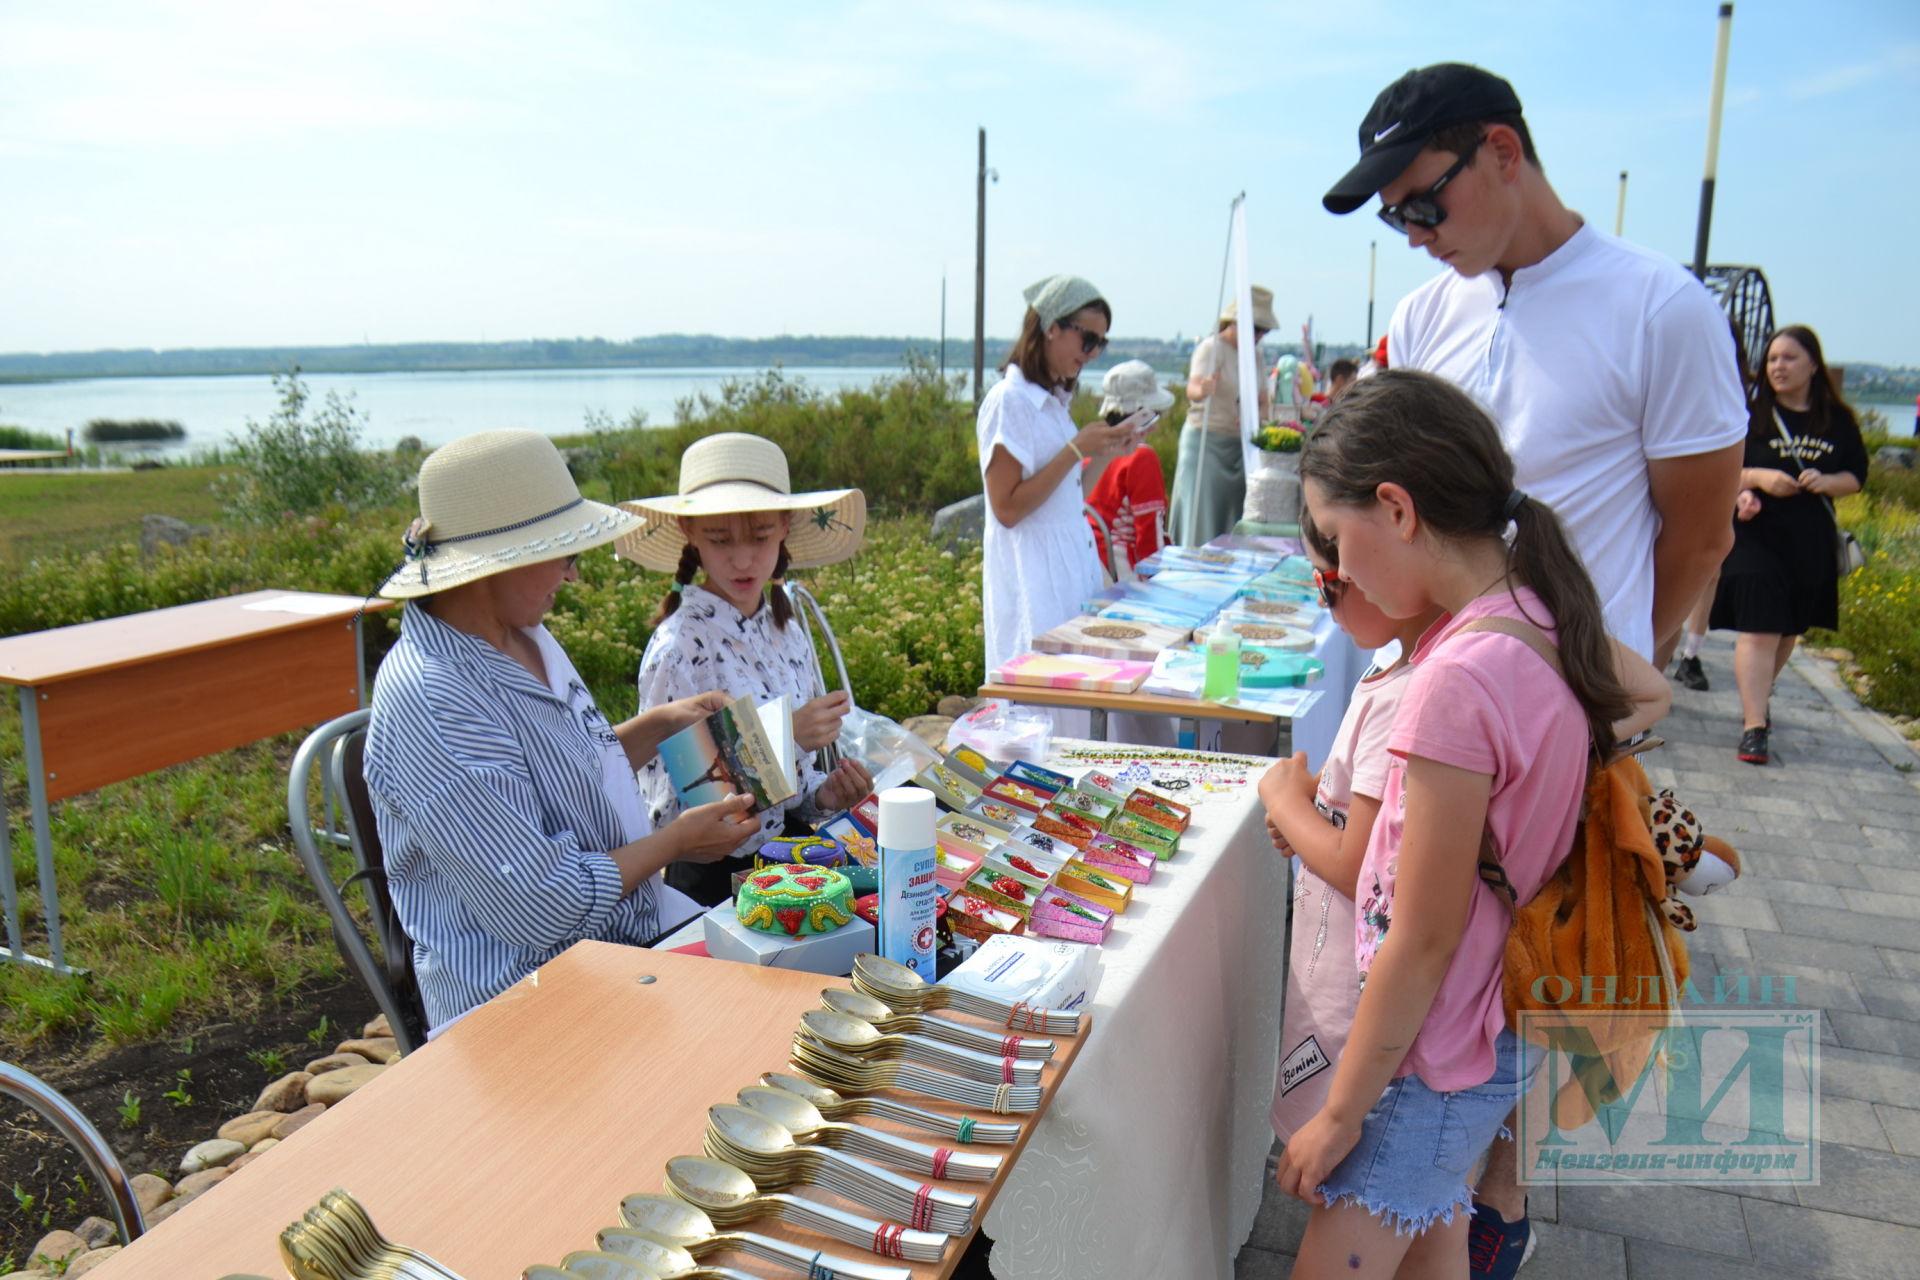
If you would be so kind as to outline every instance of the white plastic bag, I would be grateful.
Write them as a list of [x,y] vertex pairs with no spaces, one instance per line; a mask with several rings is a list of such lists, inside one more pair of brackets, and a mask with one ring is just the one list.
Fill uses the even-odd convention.
[[926,767],[938,762],[939,754],[916,735],[888,717],[852,706],[843,718],[837,746],[842,758],[858,759],[873,776],[875,793],[906,784]]
[[1035,764],[1044,764],[1050,753],[1054,728],[1052,716],[1043,709],[995,701],[991,702],[956,720],[950,729],[946,741],[949,750],[958,745],[969,746],[991,760],[1005,762],[1020,760]]

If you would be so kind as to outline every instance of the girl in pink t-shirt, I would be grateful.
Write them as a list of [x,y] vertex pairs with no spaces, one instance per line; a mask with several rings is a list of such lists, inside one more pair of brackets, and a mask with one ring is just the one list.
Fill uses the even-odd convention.
[[1310,773],[1304,751],[1273,765],[1262,778],[1258,789],[1276,848],[1294,855],[1293,920],[1279,1064],[1271,1113],[1274,1133],[1284,1142],[1322,1107],[1352,1022],[1360,988],[1355,962],[1355,883],[1385,789],[1390,760],[1388,740],[1417,639],[1442,613],[1437,605],[1410,619],[1393,619],[1338,577],[1336,550],[1324,543],[1310,520],[1302,520],[1302,531],[1324,607],[1358,646],[1371,651],[1397,641],[1398,652],[1386,666],[1373,665],[1358,684],[1319,774]]
[[[1499,994],[1509,907],[1477,874],[1482,831],[1489,831],[1520,900],[1535,894],[1568,851],[1591,761],[1608,753],[1632,703],[1617,677],[1595,590],[1551,510],[1513,488],[1513,465],[1491,420],[1465,393],[1437,377],[1409,370],[1388,370],[1360,383],[1328,410],[1303,450],[1301,468],[1309,518],[1339,558],[1340,577],[1390,617],[1411,618],[1438,607],[1446,613],[1419,641],[1388,744],[1392,760],[1357,882],[1356,958],[1363,984],[1350,1035],[1321,1110],[1295,1133],[1281,1156],[1280,1188],[1315,1205],[1298,1256],[1296,1276],[1376,1277],[1464,1271],[1470,1173],[1526,1087],[1533,1063],[1507,1027]],[[1492,631],[1460,632],[1471,620],[1495,614],[1528,620],[1559,645],[1564,681],[1516,637]]]

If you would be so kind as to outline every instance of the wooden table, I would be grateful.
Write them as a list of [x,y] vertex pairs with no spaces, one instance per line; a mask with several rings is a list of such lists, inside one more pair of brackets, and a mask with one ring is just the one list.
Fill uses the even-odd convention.
[[1275,734],[1272,755],[1280,757],[1292,755],[1291,718],[1251,709],[1201,700],[1142,693],[1106,693],[1024,685],[986,683],[977,690],[980,697],[1017,703],[1089,710],[1092,718],[1091,738],[1107,740],[1107,713],[1116,712],[1175,717],[1179,722],[1179,746],[1190,748],[1195,745],[1198,721],[1207,720],[1273,725]]
[[18,685],[31,811],[50,957],[30,956],[23,946],[8,823],[0,806],[0,897],[4,898],[9,959],[71,973],[64,956],[50,835],[49,804],[105,785],[331,718],[364,705],[365,681],[358,614],[393,607],[391,601],[279,591],[258,592],[0,639],[0,683]]
[[[335,1186],[354,1194],[387,1238],[421,1249],[469,1280],[514,1280],[526,1266],[594,1247],[595,1232],[620,1223],[619,1203],[629,1193],[663,1191],[666,1160],[700,1151],[706,1110],[785,1064],[801,1011],[818,1006],[821,989],[844,979],[584,941],[476,1011],[91,1273],[97,1280],[208,1279],[234,1272],[282,1276],[278,1234]],[[749,1229],[852,1259],[882,1261],[856,1247],[762,1219]],[[1090,1030],[1062,1039],[1044,1080],[1048,1104]],[[966,1245],[956,1237],[941,1264],[912,1264],[915,1280],[948,1277]],[[979,1220],[1006,1177],[1005,1167],[993,1182],[939,1184],[982,1196]],[[1024,1114],[1020,1144],[964,1148],[1005,1155],[1009,1168],[1034,1129],[1036,1117]],[[779,1273],[767,1262],[722,1257],[756,1275]],[[860,1122],[937,1143],[934,1137],[868,1118]],[[942,1103],[900,1095],[917,1105],[958,1114]],[[870,1212],[810,1191],[871,1218]]]

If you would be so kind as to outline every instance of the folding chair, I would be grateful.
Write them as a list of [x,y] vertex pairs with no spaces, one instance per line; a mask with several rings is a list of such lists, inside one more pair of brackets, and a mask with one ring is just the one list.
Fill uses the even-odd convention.
[[[390,895],[370,797],[361,771],[369,711],[364,709],[345,714],[312,731],[290,765],[288,796],[290,825],[298,858],[326,909],[338,950],[388,1019],[402,1054],[411,1052],[426,1040],[427,1023],[413,965],[413,947],[399,921]],[[381,957],[376,959],[364,933],[346,905],[344,891],[358,883],[368,906]],[[350,850],[355,870],[337,885],[321,849],[321,842]],[[315,829],[310,804],[312,778],[317,769],[321,779],[321,827]]]
[[107,1191],[122,1243],[131,1243],[145,1231],[143,1216],[126,1173],[108,1143],[82,1112],[50,1085],[10,1063],[0,1062],[0,1094],[26,1104],[47,1120],[85,1158],[99,1185]]

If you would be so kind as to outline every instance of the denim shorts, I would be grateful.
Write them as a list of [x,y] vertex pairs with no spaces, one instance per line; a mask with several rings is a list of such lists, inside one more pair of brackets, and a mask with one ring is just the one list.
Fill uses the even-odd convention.
[[1363,1122],[1362,1135],[1354,1148],[1318,1188],[1329,1204],[1353,1201],[1403,1234],[1421,1233],[1437,1223],[1452,1223],[1455,1212],[1470,1205],[1470,1176],[1528,1086],[1544,1055],[1508,1031],[1497,1038],[1494,1076],[1483,1085],[1451,1093],[1437,1093],[1412,1074],[1391,1081]]

